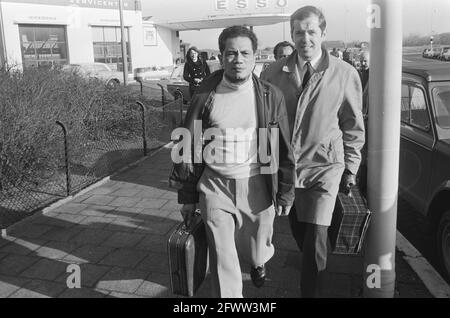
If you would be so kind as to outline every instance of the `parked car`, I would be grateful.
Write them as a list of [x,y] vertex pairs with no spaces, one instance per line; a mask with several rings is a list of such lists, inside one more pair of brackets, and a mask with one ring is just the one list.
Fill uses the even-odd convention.
[[450,47],[445,47],[443,48],[442,49],[440,55],[440,60],[446,61],[450,60]]
[[106,86],[110,88],[114,88],[121,84],[121,80],[123,77],[123,73],[114,71],[110,69],[109,65],[102,63],[81,63],[77,64],[68,64],[63,66],[62,69],[63,71],[76,72],[82,76],[96,78],[104,82]]
[[432,52],[431,48],[427,48],[423,51],[422,56],[422,57],[427,58],[433,57],[432,56]]
[[263,60],[274,60],[275,58],[274,59],[274,54],[268,53],[269,54],[265,53],[266,54],[260,54],[256,55],[256,61]]
[[190,100],[189,86],[188,82],[183,79],[184,63],[176,65],[172,71],[172,72],[168,78],[163,78],[160,82],[161,84],[166,86],[169,93],[176,98],[178,98],[175,91],[180,90],[185,100],[186,101]]
[[136,68],[134,71],[134,79],[139,82],[148,80],[157,79],[164,77],[168,77],[169,76],[171,72],[167,68],[159,67],[139,67],[141,68]]
[[431,58],[438,59],[439,59],[441,52],[441,48],[435,47],[432,49]]
[[259,77],[262,71],[264,71],[271,63],[275,61],[274,59],[265,59],[263,60],[257,60],[255,64],[255,69],[254,67],[253,73],[257,75]]
[[433,66],[424,65],[403,67],[401,102],[401,133],[399,179],[400,195],[427,217],[429,228],[434,236],[438,259],[443,273],[447,280],[450,280],[450,69],[443,69],[440,65]]
[[[184,62],[175,66],[172,71],[168,78],[162,78],[159,82],[161,85],[166,86],[167,90],[170,94],[176,98],[179,98],[179,95],[175,92],[180,91],[182,94],[185,102],[189,102],[191,98],[189,91],[189,86],[188,82],[184,80],[183,76],[184,68]],[[206,60],[207,63],[211,72],[211,73],[221,68],[219,61],[215,60]]]

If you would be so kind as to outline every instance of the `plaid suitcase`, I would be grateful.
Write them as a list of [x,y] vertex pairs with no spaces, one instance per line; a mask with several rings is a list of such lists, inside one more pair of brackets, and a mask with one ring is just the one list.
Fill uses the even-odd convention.
[[369,223],[371,214],[367,206],[367,203],[364,197],[362,196],[358,187],[353,187],[348,195],[339,191],[331,223],[328,232],[333,254],[343,254],[352,255],[357,254],[360,252]]
[[207,266],[207,246],[205,226],[200,215],[196,213],[194,218],[187,227],[184,222],[181,222],[170,236],[167,244],[172,293],[179,295],[192,297],[200,286],[206,276]]

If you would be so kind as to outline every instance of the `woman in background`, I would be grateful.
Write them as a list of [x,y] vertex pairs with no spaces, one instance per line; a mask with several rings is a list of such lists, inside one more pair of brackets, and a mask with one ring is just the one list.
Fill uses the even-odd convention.
[[204,79],[210,74],[210,70],[206,62],[201,59],[198,49],[195,47],[190,47],[186,55],[186,62],[184,66],[183,78],[189,83],[189,91],[192,99],[192,97],[196,89]]

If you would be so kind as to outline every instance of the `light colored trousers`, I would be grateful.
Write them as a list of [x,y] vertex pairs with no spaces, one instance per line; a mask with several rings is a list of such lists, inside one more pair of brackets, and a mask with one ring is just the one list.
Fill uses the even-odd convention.
[[274,254],[274,247],[272,243],[273,225],[275,213],[263,174],[243,179],[228,179],[222,177],[207,167],[199,181],[197,188],[200,194],[200,210],[205,224],[209,250],[212,291],[212,297],[218,297],[225,298],[229,297],[238,298],[242,297],[242,275],[239,261],[239,257],[254,266],[259,266],[266,263]]

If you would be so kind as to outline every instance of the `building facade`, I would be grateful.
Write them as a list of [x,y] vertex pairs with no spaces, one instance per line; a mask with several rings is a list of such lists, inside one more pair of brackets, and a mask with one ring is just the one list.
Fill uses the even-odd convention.
[[[35,66],[44,66],[60,64],[100,62],[108,64],[113,70],[121,70],[123,66],[121,46],[121,36],[119,6],[119,0],[0,0],[0,62],[5,62],[22,67]],[[143,22],[140,0],[123,0],[123,16],[127,53],[128,69],[132,72],[135,68],[168,66],[173,64],[180,54],[178,32],[155,24],[147,20]]]

